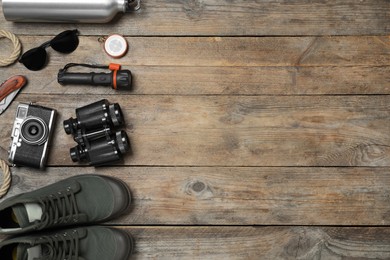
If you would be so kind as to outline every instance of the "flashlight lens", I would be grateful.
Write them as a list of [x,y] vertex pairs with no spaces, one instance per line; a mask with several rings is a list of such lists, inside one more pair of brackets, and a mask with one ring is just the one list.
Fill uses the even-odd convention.
[[117,72],[116,81],[118,91],[119,90],[131,90],[132,88],[132,75],[130,71],[128,70],[121,70]]

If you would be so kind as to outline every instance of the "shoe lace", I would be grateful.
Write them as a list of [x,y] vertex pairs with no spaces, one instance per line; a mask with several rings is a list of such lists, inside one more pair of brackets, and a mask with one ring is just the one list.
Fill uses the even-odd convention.
[[76,229],[71,232],[66,232],[50,236],[42,236],[40,239],[47,241],[44,246],[44,252],[42,257],[37,259],[42,260],[69,260],[78,259],[79,253],[79,242],[80,238]]
[[67,187],[65,191],[60,191],[54,194],[38,199],[42,207],[43,214],[41,220],[41,224],[37,229],[41,229],[51,225],[61,224],[65,224],[69,222],[78,222],[79,212],[74,192],[71,187]]

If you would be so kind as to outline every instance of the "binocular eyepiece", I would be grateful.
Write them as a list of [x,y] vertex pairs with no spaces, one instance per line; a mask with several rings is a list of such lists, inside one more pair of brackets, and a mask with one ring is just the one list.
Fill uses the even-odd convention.
[[69,135],[71,134],[78,145],[70,149],[70,154],[71,158],[74,162],[81,161],[87,161],[91,165],[98,165],[119,160],[122,159],[123,155],[130,149],[130,143],[127,135],[125,131],[115,131],[115,129],[124,125],[124,118],[120,107],[118,103],[111,104],[105,99],[99,101],[83,107],[76,109],[76,118],[69,118],[68,120],[64,120],[63,124],[65,132]]

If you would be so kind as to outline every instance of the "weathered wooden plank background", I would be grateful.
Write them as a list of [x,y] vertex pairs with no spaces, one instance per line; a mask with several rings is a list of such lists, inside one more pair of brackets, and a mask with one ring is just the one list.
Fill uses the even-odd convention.
[[[390,68],[390,38],[386,36],[351,36],[347,37],[182,37],[127,37],[130,47],[128,55],[119,60],[125,69],[130,69],[134,75],[134,90],[125,94],[207,95],[288,95],[389,94]],[[6,69],[9,74],[18,74],[21,69],[31,82],[40,82],[25,88],[23,93],[78,94],[82,93],[112,95],[119,94],[105,87],[89,87],[61,86],[56,81],[57,71],[69,62],[106,63],[119,61],[109,58],[102,50],[102,45],[98,42],[99,36],[83,36],[79,47],[73,54],[63,55],[48,48],[50,62],[46,68],[39,73],[29,71],[18,65]],[[22,36],[25,50],[34,48],[51,37],[42,37]]]
[[[110,95],[108,100],[121,104],[125,116],[126,126],[132,145],[133,154],[125,158],[124,165],[177,166],[390,166],[390,123],[387,119],[390,115],[390,97],[386,95],[380,96],[308,96],[304,97],[292,96],[197,96],[145,95]],[[58,117],[53,146],[49,162],[50,165],[74,165],[68,154],[68,150],[76,144],[71,137],[64,133],[62,121],[75,116],[75,108],[105,97],[104,95],[43,94],[21,94],[18,100],[24,102],[34,102],[50,107],[55,107],[60,113]],[[16,102],[3,117],[5,121],[11,123],[0,125],[0,137],[5,146],[9,141],[10,126],[14,117]]]
[[292,225],[389,225],[390,221],[390,182],[386,168],[347,167],[345,168],[291,167],[143,167],[108,167],[102,168],[58,167],[50,167],[47,172],[43,173],[36,170],[27,172],[23,169],[14,169],[14,185],[9,195],[29,191],[40,185],[43,179],[48,179],[47,184],[81,173],[90,174],[102,174],[117,177],[126,181],[132,192],[134,206],[131,213],[110,223],[114,224],[123,223],[137,225]]
[[[0,81],[16,74],[25,74],[30,81],[17,98],[18,102],[34,102],[57,109],[59,113],[47,171],[42,172],[25,168],[13,168],[13,184],[7,197],[31,190],[80,173],[97,173],[121,178],[131,187],[133,198],[133,209],[129,214],[106,224],[126,229],[136,238],[136,259],[390,259],[390,122],[390,0],[357,1],[287,0],[252,1],[232,0],[143,0],[141,10],[105,25],[79,24],[20,24],[8,22],[0,15],[0,29],[7,29],[19,35],[25,51],[41,44],[63,30],[77,28],[81,32],[79,48],[72,54],[62,55],[49,48],[49,65],[41,72],[31,72],[19,64],[0,69]],[[102,98],[119,103],[124,111],[126,122],[125,128],[131,140],[132,151],[121,163],[95,168],[71,162],[67,150],[76,144],[62,130],[62,120],[75,116],[74,109]],[[57,71],[69,62],[100,63],[118,62],[134,73],[134,86],[131,92],[117,92],[105,87],[61,86],[56,81]],[[120,60],[110,59],[103,51],[99,38],[112,33],[124,34],[130,46],[128,54]],[[0,157],[5,159],[17,101],[0,117]],[[8,55],[11,45],[1,38],[0,58]]]

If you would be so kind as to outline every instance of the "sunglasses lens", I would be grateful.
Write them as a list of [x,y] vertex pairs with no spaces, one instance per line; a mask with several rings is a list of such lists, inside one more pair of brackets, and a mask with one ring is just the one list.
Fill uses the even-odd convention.
[[21,62],[28,69],[33,71],[37,71],[41,69],[45,66],[46,62],[47,54],[44,48],[39,47],[30,50],[23,54],[20,60],[18,61]]
[[78,36],[78,31],[76,30],[69,30],[61,33],[54,38],[51,42],[51,47],[55,50],[62,53],[70,53],[74,51],[78,46],[79,42]]

